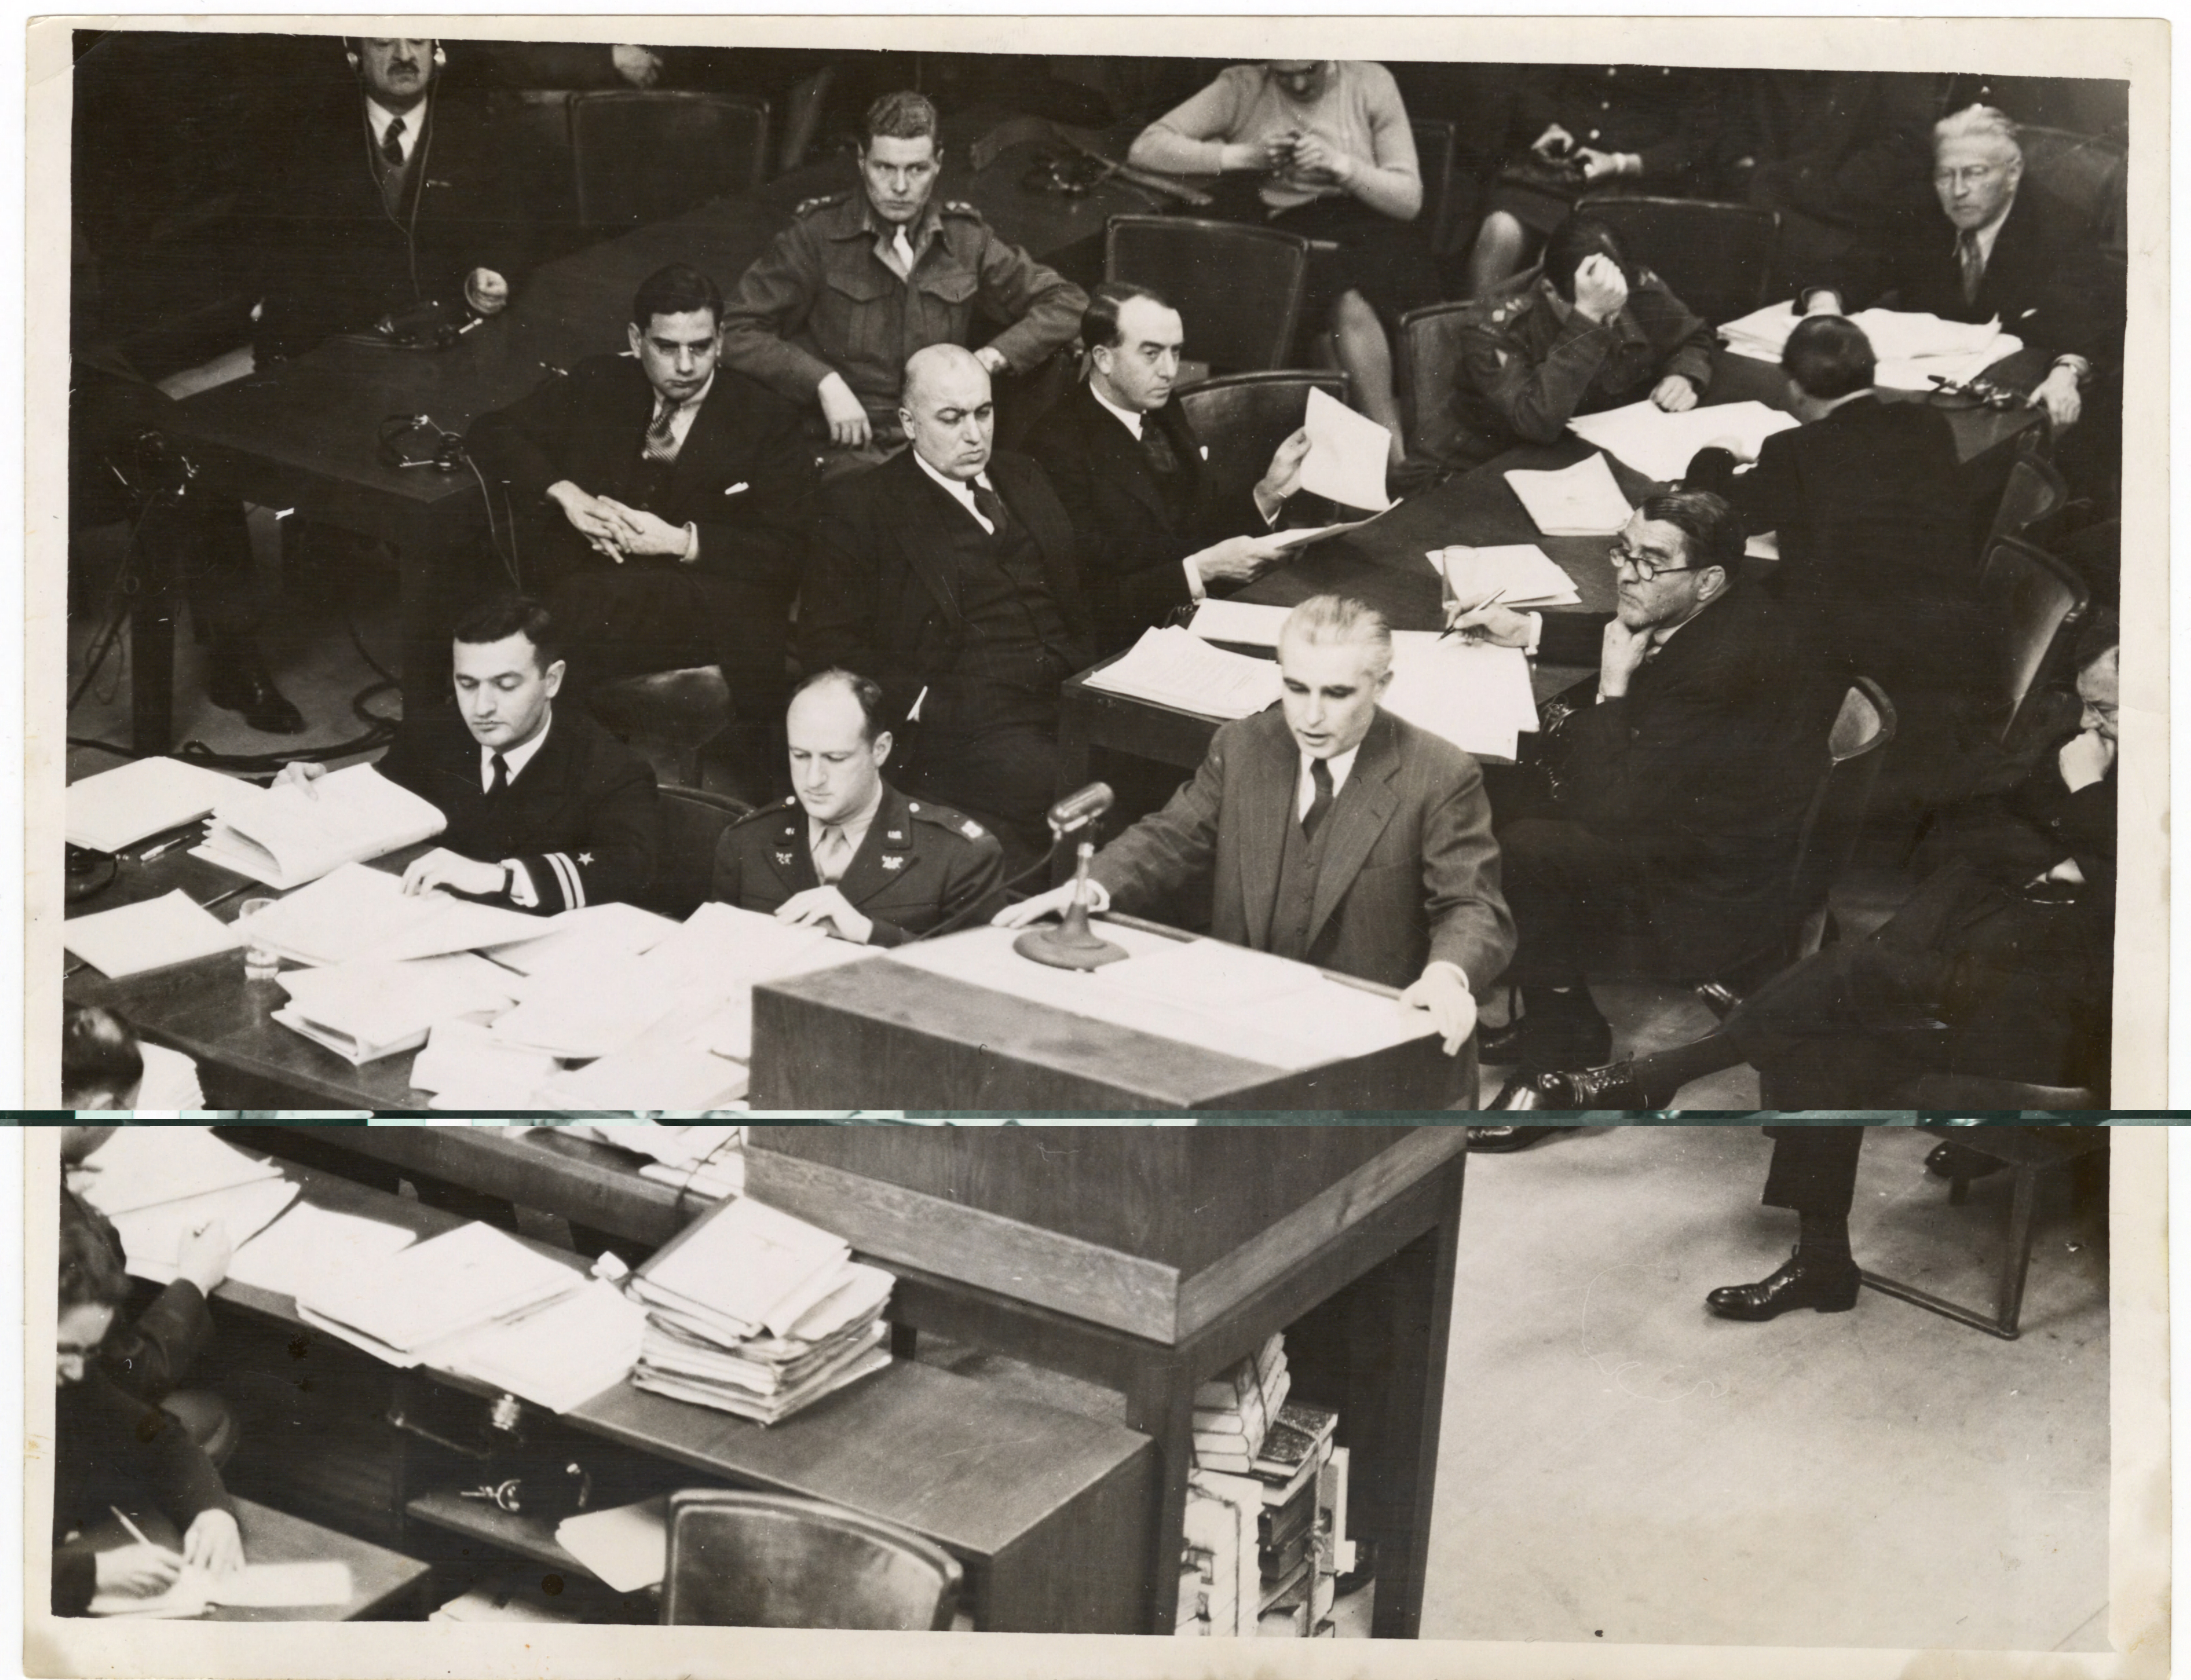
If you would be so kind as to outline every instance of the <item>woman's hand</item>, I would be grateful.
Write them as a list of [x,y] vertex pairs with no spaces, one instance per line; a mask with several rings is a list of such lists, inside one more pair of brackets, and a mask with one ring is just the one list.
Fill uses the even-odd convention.
[[1302,134],[1292,144],[1290,174],[1297,179],[1311,179],[1320,175],[1324,181],[1344,187],[1350,185],[1360,171],[1362,162],[1323,135],[1312,132]]

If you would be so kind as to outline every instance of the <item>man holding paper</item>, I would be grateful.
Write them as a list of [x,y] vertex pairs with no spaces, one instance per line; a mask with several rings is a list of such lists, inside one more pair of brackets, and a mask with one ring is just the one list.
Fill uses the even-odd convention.
[[[1429,1011],[1453,1055],[1474,1031],[1477,993],[1501,973],[1514,946],[1481,771],[1469,754],[1384,711],[1378,703],[1391,682],[1391,633],[1375,610],[1347,597],[1319,595],[1295,607],[1279,638],[1282,705],[1221,727],[1192,782],[1096,856],[1090,874],[1096,909],[1139,909],[1183,889],[1208,893],[1212,933],[1232,943],[1403,988],[1402,1003]],[[999,913],[999,924],[1018,926],[1067,908],[1071,886],[1041,894]]]
[[1039,420],[1027,437],[1027,450],[1044,469],[1078,536],[1099,658],[1130,645],[1142,629],[1163,624],[1175,610],[1245,584],[1284,557],[1285,547],[1272,535],[1287,499],[1296,492],[1309,441],[1305,428],[1281,442],[1261,481],[1237,498],[1209,493],[1209,448],[1171,399],[1186,330],[1180,312],[1154,290],[1124,282],[1098,286],[1082,319],[1082,340],[1090,359],[1087,379]]
[[[452,653],[457,708],[405,720],[377,771],[438,808],[447,819],[445,844],[413,862],[402,878],[407,893],[435,890],[541,915],[633,896],[652,881],[659,840],[656,787],[652,769],[580,708],[554,709],[566,671],[559,629],[545,607],[524,596],[504,595],[473,610],[456,627]],[[309,786],[326,773],[324,766],[299,761],[286,766],[280,780]]]
[[1458,451],[1462,464],[1481,464],[1521,441],[1556,442],[1572,418],[1650,398],[1659,408],[1677,413],[1694,407],[1710,382],[1714,350],[1712,331],[1651,271],[1631,262],[1611,227],[1588,215],[1570,216],[1551,236],[1538,276],[1522,289],[1494,293],[1476,305],[1461,332],[1461,378],[1454,401],[1462,426]]

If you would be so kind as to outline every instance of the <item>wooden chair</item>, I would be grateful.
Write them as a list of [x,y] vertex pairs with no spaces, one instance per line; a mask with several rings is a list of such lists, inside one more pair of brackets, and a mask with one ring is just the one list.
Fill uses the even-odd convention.
[[2000,688],[1995,698],[2002,720],[1996,738],[2005,744],[2012,738],[2034,693],[2046,682],[2062,675],[2091,602],[2090,589],[2072,568],[2037,546],[2016,537],[2005,537],[1989,545],[1981,572],[1980,594],[2000,634]]
[[[2042,1173],[2066,1167],[2079,1158],[2108,1148],[2109,1140],[2105,1126],[1927,1126],[1943,1133],[1959,1147],[2005,1163],[2014,1175],[2006,1243],[1994,1313],[1989,1315],[1866,1269],[1862,1280],[1867,1286],[2004,1340],[2017,1340],[2025,1284],[2034,1245],[2037,1182]],[[1983,1094],[1994,1097],[2050,1093],[2066,1098],[2091,1099],[2094,1093],[1940,1077],[1921,1081],[1917,1090],[1939,1098],[1954,1088],[1987,1087]],[[1950,1193],[1950,1205],[1962,1205],[1967,1196],[1967,1180],[1956,1178]],[[2022,1101],[2000,1106],[2025,1108],[2046,1106]]]
[[1618,233],[1633,259],[1652,268],[1687,306],[1713,325],[1740,317],[1771,302],[1778,283],[1779,213],[1744,204],[1682,198],[1607,195],[1585,197],[1574,208],[1602,220]]
[[1350,381],[1344,373],[1313,370],[1289,370],[1237,374],[1176,387],[1172,399],[1209,451],[1207,469],[1209,495],[1223,506],[1247,495],[1266,471],[1276,447],[1303,424],[1310,390],[1321,390],[1343,403],[1348,400]]
[[753,809],[743,801],[696,788],[672,785],[659,789],[660,843],[655,879],[638,900],[643,908],[682,920],[709,897],[716,847],[723,831]]
[[[2027,450],[2020,446],[2009,470],[2002,496],[1985,538],[1983,552],[1989,554],[1995,545],[2004,538],[2028,538],[2034,527],[2059,510],[2069,500],[2068,487],[2061,473],[2037,447]],[[2040,427],[2029,428],[2024,437],[2042,436]]]
[[1309,242],[1292,233],[1228,221],[1164,215],[1118,215],[1108,219],[1105,241],[1105,278],[1147,286],[1167,297],[1183,315],[1187,350],[1220,374],[1284,367],[1299,322],[1309,258]]
[[771,110],[765,100],[697,92],[621,89],[580,94],[569,100],[570,135],[578,216],[581,225],[597,235],[668,219],[711,199],[758,189],[766,176]]
[[691,1489],[671,1496],[662,1625],[856,1629],[901,1632],[944,1631],[952,1626],[965,1575],[959,1562],[919,1535],[816,1501],[782,1495],[725,1489]]
[[606,726],[655,764],[661,777],[665,756],[674,774],[664,780],[695,789],[702,783],[700,760],[703,749],[730,725],[733,714],[728,687],[719,667],[712,665],[650,673],[596,683],[587,698],[595,715]]

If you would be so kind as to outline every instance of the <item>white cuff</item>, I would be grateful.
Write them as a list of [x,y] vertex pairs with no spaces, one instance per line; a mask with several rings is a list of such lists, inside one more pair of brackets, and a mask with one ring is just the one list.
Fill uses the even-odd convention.
[[1426,977],[1433,971],[1443,970],[1451,973],[1457,978],[1465,991],[1473,993],[1466,972],[1458,964],[1444,960],[1434,960],[1426,965],[1424,973]]
[[1541,643],[1544,621],[1541,612],[1527,612],[1522,615],[1530,619],[1530,629],[1528,641],[1523,650],[1526,657],[1534,658],[1538,655]]
[[1207,589],[1195,559],[1188,556],[1181,562],[1192,600],[1198,603],[1206,599]]
[[503,865],[509,872],[510,899],[513,904],[522,908],[538,908],[539,897],[528,868],[521,861],[515,858],[502,859]]
[[1111,907],[1111,896],[1103,883],[1091,876],[1087,882],[1088,908],[1091,914],[1106,914]]

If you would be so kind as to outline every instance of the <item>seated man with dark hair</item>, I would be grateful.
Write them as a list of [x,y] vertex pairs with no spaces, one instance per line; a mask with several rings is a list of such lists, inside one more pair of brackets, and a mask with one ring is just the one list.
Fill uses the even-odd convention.
[[1003,851],[998,840],[970,818],[931,800],[909,800],[882,778],[894,742],[883,723],[884,694],[879,683],[844,670],[829,669],[808,678],[794,697],[786,720],[793,796],[759,809],[726,830],[716,851],[713,897],[788,921],[821,924],[836,937],[858,943],[895,946],[955,918],[972,919],[999,896]]
[[709,276],[678,263],[655,271],[636,290],[627,330],[629,354],[592,357],[547,380],[519,404],[479,419],[468,440],[484,473],[509,481],[522,511],[545,513],[539,535],[520,544],[526,570],[549,578],[547,598],[570,649],[572,698],[582,700],[601,679],[720,662],[751,748],[766,737],[782,709],[789,606],[796,588],[805,499],[814,481],[815,451],[801,438],[797,413],[768,390],[719,364],[723,299]]
[[1613,545],[1619,609],[1609,623],[1585,615],[1519,613],[1495,605],[1457,617],[1462,634],[1537,652],[1559,663],[1581,663],[1596,643],[1596,693],[1553,721],[1542,743],[1539,773],[1508,777],[1493,791],[1507,889],[1520,943],[1509,976],[1521,982],[1525,1014],[1483,1045],[1486,1061],[1519,1061],[1525,1077],[1606,1057],[1612,1036],[1585,984],[1636,918],[1648,927],[1660,971],[1670,977],[1710,981],[1769,959],[1784,937],[1784,902],[1806,811],[1828,763],[1828,740],[1838,698],[1786,608],[1739,577],[1744,538],[1740,519],[1721,497],[1680,490],[1647,498]]
[[1153,290],[1131,283],[1107,282],[1097,288],[1082,319],[1082,340],[1090,359],[1086,379],[1039,421],[1027,438],[1027,450],[1047,473],[1078,535],[1099,657],[1123,649],[1176,609],[1250,581],[1284,555],[1267,535],[1295,490],[1308,446],[1304,429],[1281,443],[1261,481],[1247,494],[1221,499],[1208,493],[1209,443],[1198,436],[1172,397],[1185,328],[1180,312]]
[[1611,226],[1585,214],[1565,220],[1550,238],[1537,280],[1522,289],[1493,293],[1473,305],[1460,337],[1461,369],[1454,401],[1463,429],[1460,454],[1465,463],[1485,461],[1520,441],[1555,442],[1573,418],[1648,399],[1669,413],[1694,408],[1710,382],[1715,342],[1710,327],[1677,299],[1653,272],[1632,262]]
[[[474,609],[455,627],[452,655],[456,708],[405,720],[378,771],[437,806],[449,820],[441,846],[411,863],[403,878],[407,892],[435,890],[546,915],[634,896],[652,880],[660,838],[652,770],[580,708],[553,709],[566,671],[560,630],[548,610],[527,597],[504,595]],[[293,761],[280,779],[308,785],[326,772],[323,766]]]

